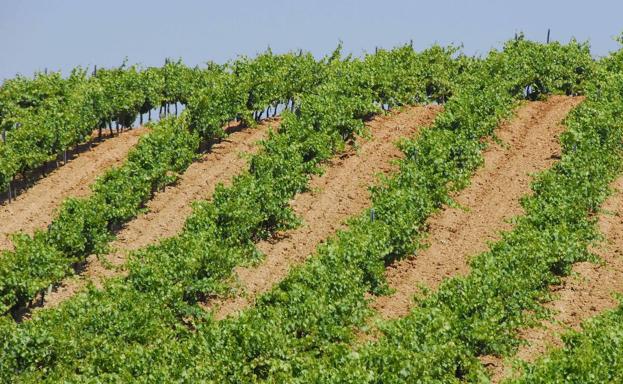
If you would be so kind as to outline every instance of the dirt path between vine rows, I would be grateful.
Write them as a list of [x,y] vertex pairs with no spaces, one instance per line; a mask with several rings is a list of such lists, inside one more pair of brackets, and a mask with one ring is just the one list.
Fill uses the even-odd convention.
[[83,197],[91,193],[90,186],[104,171],[114,166],[120,165],[127,157],[128,152],[136,145],[140,137],[149,130],[145,128],[131,129],[99,143],[95,142],[91,149],[80,154],[66,164],[56,169],[19,195],[10,203],[0,206],[0,250],[12,249],[13,245],[10,239],[10,235],[17,232],[31,234],[37,229],[43,229],[50,224],[62,202],[69,197]]
[[104,262],[93,255],[88,258],[83,272],[70,278],[54,291],[45,296],[44,307],[52,307],[67,299],[86,286],[89,281],[100,287],[104,279],[126,274],[122,268],[129,252],[155,243],[160,240],[174,236],[182,231],[186,219],[192,213],[192,201],[209,199],[219,183],[228,184],[234,176],[246,169],[248,164],[245,154],[253,153],[260,147],[255,144],[266,137],[270,128],[277,128],[279,119],[272,119],[260,123],[257,127],[233,131],[227,138],[215,144],[197,161],[191,164],[176,183],[159,192],[146,204],[147,212],[130,221],[117,233],[117,237],[110,245],[114,251],[103,258]]
[[422,126],[430,125],[442,107],[436,106],[419,106],[406,108],[402,111],[379,117],[367,124],[371,132],[370,139],[361,139],[358,150],[348,152],[330,161],[323,176],[313,177],[310,183],[310,191],[296,196],[291,206],[303,223],[300,227],[282,234],[277,240],[259,242],[258,249],[267,256],[259,266],[236,268],[237,284],[241,287],[242,294],[225,300],[208,303],[209,307],[214,308],[216,317],[220,319],[240,311],[252,304],[257,296],[267,291],[286,276],[292,266],[302,263],[316,248],[319,244],[344,226],[344,220],[362,211],[370,205],[369,186],[374,185],[379,174],[389,174],[397,169],[395,162],[402,154],[395,144],[398,139],[414,135]]
[[[572,274],[562,279],[562,283],[550,289],[556,299],[543,305],[554,313],[553,318],[544,322],[538,327],[522,330],[519,336],[529,344],[521,346],[514,357],[520,360],[531,362],[544,355],[551,349],[563,346],[561,335],[569,329],[580,330],[582,322],[604,311],[617,307],[618,302],[612,294],[623,293],[623,177],[619,177],[612,185],[614,192],[605,202],[597,224],[605,240],[600,246],[592,250],[601,257],[601,263],[582,262],[574,264]],[[502,378],[512,375],[512,362],[509,358],[507,361],[498,363],[493,371],[492,382],[500,382]]]
[[495,132],[504,145],[493,143],[484,151],[484,166],[476,171],[470,186],[456,194],[455,199],[463,209],[446,207],[428,220],[429,247],[408,258],[389,266],[386,271],[386,277],[390,287],[396,290],[394,294],[375,298],[371,305],[380,319],[391,319],[407,315],[413,304],[412,298],[423,286],[434,291],[443,280],[454,276],[467,274],[470,270],[468,264],[470,257],[486,250],[489,242],[499,239],[499,232],[512,228],[509,219],[523,213],[519,199],[530,192],[531,174],[548,168],[559,158],[561,151],[559,135],[565,129],[561,122],[570,110],[581,102],[582,98],[553,96],[544,101],[526,103],[518,109],[516,116],[501,125]]

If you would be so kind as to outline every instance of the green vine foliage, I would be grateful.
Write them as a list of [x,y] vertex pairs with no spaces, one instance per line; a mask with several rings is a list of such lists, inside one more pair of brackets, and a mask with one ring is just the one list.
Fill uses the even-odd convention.
[[66,80],[57,71],[49,74],[37,73],[32,80],[21,76],[4,82],[0,88],[0,131],[5,132],[6,141],[0,143],[0,191],[5,190],[16,176],[35,169],[90,138],[94,130],[101,131],[114,123],[129,128],[138,117],[160,106],[165,113],[173,105],[187,105],[201,96],[209,99],[193,103],[194,116],[200,112],[209,117],[196,117],[192,122],[202,135],[221,133],[221,124],[230,120],[232,115],[252,125],[251,113],[265,110],[269,106],[291,100],[299,93],[311,89],[322,77],[320,70],[323,65],[316,62],[310,54],[294,54],[274,55],[269,51],[253,59],[245,58],[221,66],[210,62],[206,68],[189,68],[180,61],[167,60],[163,67],[141,68],[124,64],[117,68],[99,69],[90,78],[84,69],[76,68]]
[[[618,308],[604,313],[583,323],[581,331],[570,332],[563,337],[564,347],[552,351],[531,364],[523,363],[520,378],[506,380],[510,383],[614,383],[623,381],[623,303]],[[591,127],[582,131],[577,129],[573,138],[569,137],[568,147],[577,148],[579,142],[586,141],[588,146],[597,147],[613,138],[619,140],[617,148],[609,155],[616,162],[616,156],[621,156],[621,133],[623,126],[620,118],[623,114],[623,76],[621,70],[623,62],[623,50],[620,50],[601,60],[602,68],[591,92],[590,98],[582,109],[575,114],[572,121],[575,126]],[[594,186],[590,186],[592,211],[596,211],[603,200],[603,193],[597,193]],[[556,268],[568,268],[574,260],[561,260]],[[599,163],[590,165],[590,158],[585,158],[585,169],[595,168]],[[589,223],[591,230],[595,224],[594,219]],[[603,162],[606,155],[597,161]]]
[[522,377],[515,379],[508,379],[505,383],[614,383],[623,381],[623,360],[622,356],[623,344],[623,305],[583,323],[581,332],[573,332],[566,334],[563,340],[565,344],[563,348],[554,350],[533,364],[524,364]]
[[[226,279],[231,275],[234,266],[254,261],[259,256],[253,245],[254,240],[265,238],[276,230],[295,225],[296,220],[288,205],[293,194],[305,189],[310,174],[319,172],[321,163],[343,147],[345,141],[363,130],[363,121],[375,113],[381,112],[380,104],[388,104],[388,100],[376,99],[373,90],[349,83],[348,79],[359,79],[362,72],[371,70],[368,63],[349,58],[343,59],[338,52],[325,61],[329,67],[321,85],[309,93],[297,95],[294,111],[285,114],[279,131],[273,133],[263,144],[263,151],[253,157],[248,172],[236,177],[231,188],[218,187],[211,202],[197,203],[182,234],[136,253],[129,265],[131,278],[119,285],[114,284],[106,290],[102,300],[111,300],[109,304],[103,304],[98,308],[115,312],[126,299],[137,304],[142,303],[161,313],[151,324],[170,336],[169,330],[185,331],[180,319],[202,318],[197,302],[204,297],[225,292],[227,288]],[[3,362],[19,371],[29,369],[30,363],[57,365],[56,351],[46,357],[30,355],[30,346],[19,344],[27,339],[20,337]],[[95,307],[83,308],[85,315],[93,320],[107,318],[113,333],[126,334],[117,326],[126,327],[104,313],[94,314]],[[440,71],[458,71],[459,65],[449,52],[438,56]],[[162,332],[149,332],[146,327],[137,329],[138,339],[122,337],[129,342],[163,336]],[[425,94],[430,78],[417,85],[418,94]],[[61,308],[87,303],[79,296]],[[411,55],[424,58],[429,56],[411,51]],[[113,336],[101,328],[101,337]],[[419,61],[419,65],[429,65],[429,59]],[[118,338],[119,348],[126,342]],[[40,323],[30,320],[23,325]],[[44,337],[40,341],[46,342],[51,340]],[[132,305],[137,311],[141,306]],[[396,75],[395,81],[403,81]],[[449,77],[445,72],[439,76]]]
[[[21,235],[16,238],[15,251],[4,251],[0,259],[0,313],[25,307],[40,293],[70,273],[72,264],[81,262],[90,254],[104,252],[115,231],[123,224],[136,216],[155,192],[172,183],[195,160],[201,142],[208,142],[225,136],[223,124],[249,113],[244,105],[232,100],[213,97],[205,101],[205,110],[219,111],[218,125],[191,126],[190,121],[199,122],[194,104],[189,104],[189,109],[178,118],[167,118],[153,125],[152,131],[141,138],[135,149],[131,151],[124,165],[106,172],[91,188],[94,194],[87,198],[71,198],[64,202],[46,231],[39,231],[31,238]],[[102,87],[101,95],[109,95],[111,103],[100,100],[94,104],[111,113],[110,105],[116,105],[119,114],[131,117],[146,102],[143,97],[150,94],[148,87],[141,83],[141,79],[157,77],[147,71],[141,72],[133,67],[128,69],[103,70],[97,71],[97,82]],[[212,85],[228,94],[233,88],[241,101],[252,92],[245,79],[240,80],[233,74],[210,67]],[[84,115],[79,109],[53,109],[60,116],[74,122]],[[73,131],[59,127],[36,131],[45,135],[40,141],[53,138],[56,133],[69,136]],[[43,153],[34,151],[32,165],[41,159]],[[40,123],[58,123],[60,119],[45,119]],[[28,130],[15,130],[16,136],[26,134]],[[39,269],[42,259],[48,266],[46,270]],[[85,93],[92,94],[93,88],[85,85]],[[286,75],[274,81],[278,83],[288,80]],[[264,77],[275,78],[273,73],[265,72]],[[167,71],[181,68],[178,63]],[[310,63],[308,56],[299,59]],[[45,112],[32,116],[45,117]],[[36,137],[28,137],[31,142]]]
[[[378,342],[365,345],[356,352],[340,350],[317,368],[314,377],[320,381],[349,382],[456,382],[460,381],[487,382],[488,378],[477,357],[490,354],[502,355],[512,353],[519,343],[517,333],[520,328],[530,325],[543,311],[541,303],[548,293],[547,288],[569,272],[573,263],[590,259],[588,246],[599,237],[595,227],[594,214],[609,192],[608,185],[621,170],[623,149],[620,116],[623,106],[620,90],[622,82],[609,75],[604,81],[601,74],[592,76],[582,86],[588,91],[588,99],[566,119],[569,131],[562,137],[563,157],[553,168],[538,175],[533,185],[533,195],[522,200],[526,215],[516,219],[515,228],[473,261],[469,275],[448,280],[435,293],[420,299],[417,307],[406,318],[384,324],[384,336]],[[618,364],[607,365],[604,360],[611,361],[618,346],[614,343],[604,359],[594,358],[594,368],[579,373],[578,369],[587,368],[589,360],[581,360],[574,366],[567,361],[567,371],[557,369],[566,366],[561,358],[560,365],[544,363],[551,371],[527,376],[524,382],[616,382]]]
[[[218,187],[211,202],[198,202],[180,235],[132,254],[127,277],[111,280],[103,290],[93,288],[52,309],[37,312],[32,320],[19,324],[7,317],[0,321],[0,358],[4,380],[26,382],[90,381],[275,382],[448,382],[487,380],[476,356],[485,353],[506,353],[516,345],[513,331],[528,321],[525,310],[535,308],[548,283],[565,270],[563,262],[587,258],[584,246],[594,238],[587,216],[606,195],[608,181],[618,172],[621,137],[616,129],[592,129],[582,117],[599,107],[598,102],[577,113],[563,142],[565,150],[561,163],[537,178],[534,197],[524,201],[527,213],[513,232],[474,262],[472,275],[447,282],[438,292],[424,299],[409,317],[386,325],[381,340],[356,349],[352,345],[356,329],[364,326],[369,315],[367,296],[387,293],[383,273],[386,264],[418,250],[415,241],[423,232],[425,219],[449,200],[450,193],[467,185],[471,175],[482,162],[483,141],[523,98],[547,93],[594,92],[588,81],[594,76],[595,66],[584,44],[543,45],[519,39],[481,60],[463,57],[453,49],[434,48],[417,54],[405,46],[359,59],[342,58],[339,49],[327,61],[325,81],[310,92],[299,96],[294,112],[284,114],[282,127],[264,142],[262,151],[252,157],[249,171],[236,177],[231,187]],[[323,161],[342,148],[344,141],[363,131],[365,120],[385,107],[418,102],[446,100],[447,104],[433,127],[401,145],[405,155],[398,174],[373,188],[374,222],[367,212],[350,220],[349,227],[319,247],[318,252],[239,317],[217,322],[198,303],[209,297],[227,294],[234,266],[252,263],[260,256],[253,243],[297,222],[288,206],[292,195],[305,189],[309,174],[319,172]],[[547,66],[547,62],[567,62],[567,66]]]

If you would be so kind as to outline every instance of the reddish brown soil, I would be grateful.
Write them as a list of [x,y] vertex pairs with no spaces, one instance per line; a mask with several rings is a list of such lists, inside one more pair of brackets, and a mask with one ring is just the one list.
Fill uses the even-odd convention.
[[236,131],[223,140],[213,145],[207,153],[198,161],[192,164],[180,177],[176,184],[156,193],[146,206],[147,212],[139,216],[125,225],[117,234],[116,240],[112,242],[111,247],[115,251],[104,257],[103,261],[94,256],[89,256],[83,273],[66,280],[60,287],[45,297],[44,307],[52,307],[72,296],[89,282],[100,285],[104,278],[125,274],[122,267],[126,259],[128,252],[156,242],[161,239],[172,237],[181,231],[186,220],[192,211],[191,202],[198,200],[209,199],[218,183],[228,184],[231,178],[242,171],[248,165],[244,153],[253,152],[256,148],[255,144],[267,135],[269,128],[277,125],[276,121],[265,121],[255,128]]
[[119,165],[126,157],[129,151],[138,141],[139,137],[146,133],[147,129],[142,128],[128,131],[99,143],[94,143],[91,149],[81,154],[63,166],[56,169],[46,177],[41,179],[10,203],[0,206],[0,250],[13,248],[9,235],[16,232],[21,232],[32,234],[35,230],[44,228],[50,224],[60,205],[66,198],[86,196],[91,192],[89,187],[99,175],[112,166]]
[[496,240],[499,232],[510,228],[509,219],[522,213],[519,198],[530,193],[531,174],[549,168],[560,155],[559,135],[564,129],[561,122],[570,110],[581,102],[581,98],[554,96],[545,101],[527,103],[518,110],[516,117],[501,125],[496,134],[505,145],[492,144],[484,153],[484,166],[475,173],[470,186],[460,192],[455,198],[462,208],[446,208],[436,214],[428,221],[429,247],[415,255],[388,267],[386,275],[390,287],[396,290],[392,295],[377,297],[371,304],[380,318],[388,319],[406,316],[413,304],[412,298],[423,287],[435,290],[444,279],[468,273],[470,257],[486,250],[488,242]]
[[[580,324],[587,319],[609,309],[613,309],[618,305],[618,301],[612,295],[616,293],[623,293],[623,177],[619,177],[612,185],[615,192],[604,204],[602,213],[599,217],[598,226],[606,241],[598,248],[593,250],[601,257],[601,263],[580,262],[574,265],[572,274],[564,278],[561,284],[552,288],[552,292],[555,297],[553,301],[546,303],[545,307],[553,311],[553,318],[542,323],[540,327],[526,329],[521,332],[521,336],[528,344],[521,347],[515,356],[516,360],[533,361],[540,356],[544,355],[550,349],[563,346],[561,335],[569,329],[580,330]],[[511,361],[506,361],[506,364],[497,364],[498,369],[494,370],[493,381],[498,383],[503,376],[511,374]]]
[[236,272],[238,283],[245,294],[208,305],[217,308],[216,317],[221,318],[239,311],[252,304],[258,295],[268,290],[286,276],[292,266],[302,263],[316,248],[321,242],[344,226],[344,220],[364,210],[371,203],[368,187],[374,184],[379,174],[389,174],[397,169],[394,160],[399,158],[402,153],[394,144],[399,138],[413,136],[421,126],[431,124],[440,108],[433,106],[408,108],[402,112],[376,118],[368,124],[372,136],[368,139],[362,139],[358,150],[347,153],[331,161],[322,176],[312,178],[310,185],[311,192],[297,195],[292,204],[294,211],[303,221],[303,225],[295,229],[284,233],[272,242],[267,241],[259,243],[258,248],[267,256],[259,266],[237,268]]
[[223,140],[212,146],[209,151],[197,162],[190,165],[176,184],[155,195],[147,204],[148,212],[129,222],[117,235],[116,240],[112,243],[112,247],[121,251],[107,258],[115,265],[121,265],[125,260],[125,254],[129,251],[140,248],[164,238],[172,237],[181,231],[186,220],[192,211],[191,202],[198,200],[207,200],[211,197],[217,185],[221,183],[228,185],[233,177],[246,169],[248,164],[245,154],[255,153],[258,148],[257,143],[267,137],[269,128],[276,129],[279,123],[275,120],[263,122],[254,128],[241,130],[233,133]]

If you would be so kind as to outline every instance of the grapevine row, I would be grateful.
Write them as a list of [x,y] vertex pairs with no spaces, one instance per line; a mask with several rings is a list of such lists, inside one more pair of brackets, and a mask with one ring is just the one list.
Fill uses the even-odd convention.
[[[411,382],[415,380],[450,382],[461,380],[472,382],[487,382],[487,372],[477,358],[484,355],[505,355],[513,352],[519,344],[518,331],[534,322],[544,312],[541,303],[548,295],[548,288],[569,272],[573,263],[591,259],[588,247],[599,236],[595,226],[594,214],[609,192],[608,185],[622,171],[623,133],[618,117],[622,109],[620,86],[598,90],[593,80],[597,73],[586,85],[588,100],[571,113],[566,122],[569,129],[562,137],[563,153],[561,160],[553,167],[537,176],[532,186],[534,194],[521,200],[526,214],[516,219],[514,229],[504,234],[502,239],[472,261],[470,275],[449,279],[433,294],[419,300],[417,307],[406,318],[385,324],[382,340],[359,349],[357,355],[336,354],[330,357],[327,364],[318,368],[318,375],[325,380],[368,382]],[[525,382],[538,382],[531,377]]]
[[[124,223],[136,216],[155,191],[174,182],[180,172],[184,171],[196,157],[201,142],[209,142],[224,136],[223,124],[238,118],[243,120],[258,108],[258,103],[248,101],[262,95],[258,102],[264,102],[266,106],[281,103],[312,87],[321,80],[324,64],[317,62],[309,55],[292,55],[276,56],[265,54],[258,57],[257,62],[236,63],[243,68],[265,67],[266,62],[272,62],[274,67],[269,71],[261,71],[252,78],[238,73],[221,71],[210,75],[210,82],[197,89],[188,101],[188,108],[180,118],[168,118],[154,125],[152,131],[141,139],[122,167],[109,170],[92,186],[93,194],[87,198],[70,198],[63,203],[57,216],[45,231],[36,231],[33,236],[18,234],[14,236],[15,250],[3,252],[0,258],[0,313],[24,307],[44,290],[72,273],[72,267],[93,253],[102,253],[116,230]],[[299,75],[307,71],[312,74],[301,79]]]
[[[415,250],[414,238],[421,232],[426,218],[448,200],[449,193],[465,185],[473,171],[481,162],[482,138],[490,135],[501,119],[507,115],[524,95],[522,91],[535,78],[550,90],[574,93],[580,90],[593,65],[587,48],[578,44],[545,46],[520,41],[508,43],[503,53],[492,53],[484,63],[467,76],[468,80],[449,101],[433,129],[422,132],[417,141],[404,145],[406,157],[398,176],[373,191],[374,222],[368,213],[352,221],[348,231],[343,232],[320,248],[315,258],[295,271],[270,293],[261,298],[257,307],[244,313],[237,319],[194,325],[199,329],[192,340],[171,343],[177,353],[173,372],[199,380],[207,378],[224,382],[266,381],[273,382],[403,382],[440,378],[453,381],[470,367],[462,366],[460,345],[441,337],[446,326],[444,312],[428,311],[422,320],[431,322],[429,330],[439,330],[442,334],[423,332],[423,339],[411,340],[410,335],[419,335],[417,328],[428,323],[420,323],[406,330],[397,326],[396,340],[407,340],[406,346],[430,351],[432,358],[411,357],[397,346],[380,343],[364,348],[352,349],[353,329],[364,325],[368,314],[366,295],[385,293],[384,265]],[[542,63],[569,60],[562,70],[546,68]],[[574,84],[573,89],[556,89],[555,83]],[[182,353],[190,347],[197,356]],[[463,296],[456,292],[457,301]]]
[[[564,337],[565,347],[553,351],[532,364],[524,364],[524,372],[520,378],[507,380],[508,383],[611,383],[623,381],[623,302],[618,307],[585,322],[582,326],[582,331],[571,332]],[[623,127],[621,120],[623,113],[623,50],[620,50],[603,60],[604,71],[596,82],[596,86],[585,109],[576,115],[577,123],[585,125],[584,129],[597,137],[592,138],[596,144],[612,137],[619,140],[619,145],[615,148],[613,156],[619,156],[619,167],[621,167],[622,148],[620,144]],[[598,202],[604,201],[601,196]]]
[[[451,58],[454,51],[437,48],[417,54],[408,46],[390,52],[382,51],[363,60],[337,60],[339,51],[330,62],[330,70],[324,83],[313,92],[302,96],[295,111],[284,116],[279,132],[271,135],[263,145],[264,150],[252,158],[249,172],[236,177],[231,188],[218,187],[211,202],[197,204],[181,235],[139,252],[129,266],[130,274],[126,279],[114,282],[103,292],[92,292],[69,301],[57,310],[42,311],[43,317],[53,315],[47,321],[40,317],[17,327],[25,329],[33,326],[38,329],[50,328],[59,318],[51,319],[57,315],[67,320],[72,317],[73,308],[82,307],[79,323],[88,318],[105,327],[110,326],[109,332],[100,328],[101,337],[126,334],[128,323],[116,317],[127,310],[135,314],[126,319],[146,319],[143,315],[154,310],[159,313],[152,324],[166,333],[171,330],[185,331],[174,324],[197,313],[197,302],[207,295],[222,292],[225,277],[230,276],[234,264],[251,261],[257,257],[252,241],[267,236],[277,229],[294,224],[288,204],[293,194],[305,188],[310,174],[319,171],[320,162],[329,157],[364,127],[363,121],[373,114],[381,111],[381,105],[396,105],[437,98],[432,88],[447,95],[452,90],[445,86],[449,77],[456,73],[460,64]],[[165,336],[148,325],[134,324],[145,342]],[[5,364],[19,370],[30,364],[17,353],[4,359]],[[7,349],[15,351],[33,348],[25,336]],[[58,365],[57,354],[34,357]],[[5,334],[18,335],[19,331],[6,323]],[[109,342],[113,344],[131,342],[132,337]],[[396,92],[396,84],[401,84],[401,93]],[[95,342],[94,338],[87,338],[84,342]]]
[[[77,67],[66,80],[55,72],[48,74],[38,73],[32,80],[20,77],[6,81],[0,88],[0,129],[2,136],[0,143],[0,191],[5,190],[16,176],[37,168],[71,148],[86,141],[95,129],[99,129],[99,136],[107,126],[112,132],[113,126],[130,127],[138,116],[143,123],[143,116],[158,107],[166,115],[172,105],[187,105],[201,89],[214,88],[209,95],[221,99],[219,104],[211,100],[205,106],[218,113],[201,128],[219,131],[213,125],[233,110],[239,113],[235,117],[250,125],[266,110],[272,106],[275,113],[278,105],[291,104],[298,93],[307,91],[321,73],[314,68],[313,59],[309,54],[274,55],[268,51],[252,60],[245,57],[224,65],[210,64],[204,69],[187,67],[182,63],[168,60],[163,67],[140,68],[135,66],[96,70],[94,75],[89,77],[86,70]],[[230,77],[234,80],[224,82],[223,77]]]
[[[251,172],[215,194],[214,203],[199,204],[183,235],[138,253],[131,264],[128,278],[113,282],[103,291],[95,290],[71,300],[57,310],[43,311],[33,321],[18,325],[5,320],[0,332],[8,337],[3,362],[24,381],[75,379],[98,375],[100,379],[129,379],[139,374],[142,379],[234,381],[312,379],[335,373],[344,366],[356,370],[350,373],[366,382],[376,370],[361,364],[346,342],[353,340],[352,328],[364,324],[367,313],[365,294],[384,292],[383,271],[385,263],[414,251],[413,238],[421,231],[423,220],[448,200],[448,193],[465,185],[474,169],[480,164],[481,138],[490,135],[501,118],[508,115],[529,84],[535,92],[555,91],[570,93],[580,92],[593,64],[586,47],[577,44],[544,46],[521,41],[509,43],[503,53],[493,52],[484,63],[466,59],[458,69],[462,72],[460,84],[435,126],[404,147],[407,157],[398,176],[374,190],[375,221],[365,215],[352,221],[350,229],[320,248],[318,255],[295,272],[239,319],[215,322],[195,304],[207,293],[220,293],[223,288],[222,279],[231,275],[230,257],[239,262],[254,256],[251,244],[239,240],[265,236],[277,224],[291,223],[287,203],[292,193],[279,195],[266,191],[285,192],[296,186],[308,159],[324,158],[340,137],[348,137],[379,104],[394,104],[378,97],[377,81],[357,83],[358,79],[372,79],[379,74],[345,70],[302,101],[296,115],[285,116],[282,130],[289,133],[288,141],[280,142],[278,134],[265,143],[266,150],[252,160]],[[413,68],[394,63],[407,51],[396,51],[385,64],[407,75]],[[393,89],[405,79],[388,77],[388,91]],[[292,143],[299,143],[303,157],[287,150]],[[239,230],[243,236],[225,234],[224,229]],[[382,55],[370,56],[367,62],[381,61]],[[313,171],[317,163],[311,161],[307,172]],[[419,99],[413,92],[404,99]],[[545,63],[561,63],[552,68]],[[438,365],[439,371],[450,366]]]

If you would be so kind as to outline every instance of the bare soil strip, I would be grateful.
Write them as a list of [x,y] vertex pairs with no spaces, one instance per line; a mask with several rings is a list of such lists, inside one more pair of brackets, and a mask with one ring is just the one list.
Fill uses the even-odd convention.
[[[563,346],[561,335],[570,329],[579,330],[582,322],[604,311],[617,307],[618,302],[614,297],[614,293],[623,293],[623,177],[619,177],[613,184],[614,194],[607,199],[603,206],[603,211],[599,217],[598,226],[606,241],[598,248],[592,250],[602,258],[602,263],[598,264],[587,262],[576,263],[573,267],[573,273],[563,279],[561,284],[552,288],[552,292],[556,299],[543,305],[548,309],[554,312],[553,319],[543,322],[541,327],[526,329],[521,332],[521,338],[528,343],[519,349],[514,358],[530,362],[547,353],[550,349]],[[497,365],[493,372],[493,382],[499,382],[504,377],[512,373],[510,360]]]
[[176,183],[157,193],[146,205],[147,212],[127,223],[117,234],[117,238],[110,245],[114,251],[100,260],[93,255],[88,258],[83,272],[63,282],[61,286],[45,296],[43,307],[54,307],[86,286],[89,281],[99,287],[104,279],[125,274],[121,267],[125,262],[129,252],[177,234],[182,230],[187,217],[192,213],[192,201],[209,199],[218,183],[228,184],[231,178],[247,167],[247,161],[243,154],[254,152],[257,148],[256,143],[267,136],[269,128],[278,126],[276,120],[262,122],[257,127],[239,130],[232,133],[225,139],[213,145],[208,152],[198,161],[191,164]]
[[144,214],[129,222],[122,230],[118,232],[116,240],[112,243],[112,248],[120,251],[109,256],[107,260],[115,265],[122,265],[125,261],[127,252],[144,247],[159,240],[177,235],[182,230],[187,217],[191,214],[193,201],[210,199],[218,183],[228,185],[233,177],[247,168],[248,164],[245,154],[255,153],[259,147],[255,144],[267,137],[269,128],[278,129],[278,119],[261,122],[257,127],[243,129],[232,133],[228,137],[212,146],[209,151],[199,161],[192,163],[181,176],[176,184],[155,195],[147,204],[148,211]]
[[149,130],[143,128],[130,130],[99,143],[94,143],[91,150],[87,150],[63,166],[56,169],[46,177],[42,178],[31,187],[16,197],[14,201],[8,204],[0,206],[0,250],[12,249],[13,245],[10,239],[10,235],[17,232],[32,234],[36,229],[42,229],[49,225],[61,203],[68,197],[80,197],[88,195],[91,191],[89,187],[105,170],[122,163],[126,158],[128,153],[137,143],[139,138]]
[[459,192],[455,199],[463,209],[447,207],[433,216],[428,223],[429,247],[412,256],[387,267],[386,276],[390,287],[396,290],[392,295],[375,298],[371,305],[381,319],[391,319],[407,315],[413,304],[412,298],[424,287],[435,290],[444,279],[468,273],[470,256],[486,251],[488,242],[499,239],[499,232],[512,228],[509,219],[523,212],[519,200],[521,196],[530,193],[531,174],[548,168],[559,158],[561,149],[558,137],[564,128],[561,122],[571,109],[581,102],[582,98],[553,96],[544,101],[527,103],[518,109],[517,115],[498,129],[497,134],[504,146],[493,143],[484,153],[484,166],[477,171],[470,186]]
[[398,169],[395,162],[403,153],[395,146],[397,139],[414,135],[420,127],[431,124],[441,108],[437,106],[407,108],[401,112],[376,118],[368,124],[371,132],[371,139],[361,139],[359,148],[331,161],[322,176],[312,178],[310,185],[310,192],[297,195],[293,201],[292,206],[298,217],[302,218],[303,226],[284,233],[277,239],[258,243],[258,249],[267,256],[260,265],[251,267],[240,267],[236,269],[238,284],[243,289],[243,294],[223,301],[209,303],[210,307],[215,308],[215,316],[220,319],[240,311],[253,303],[255,298],[262,293],[267,291],[286,276],[292,266],[302,263],[316,248],[321,242],[344,226],[344,220],[362,211],[371,204],[368,187],[374,184],[379,173],[388,174]]

